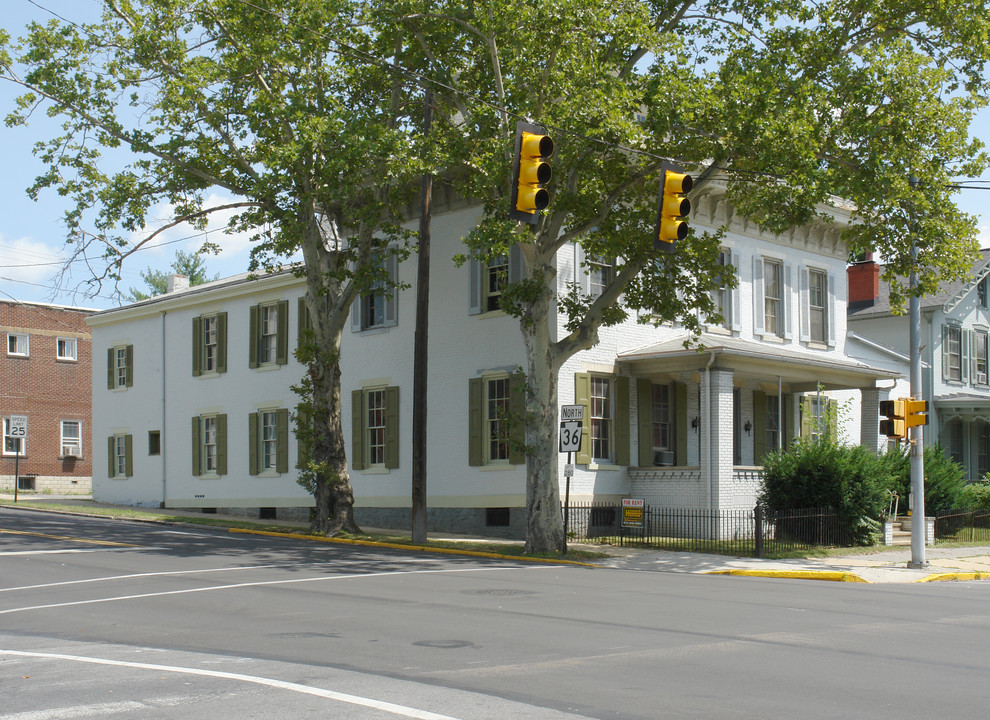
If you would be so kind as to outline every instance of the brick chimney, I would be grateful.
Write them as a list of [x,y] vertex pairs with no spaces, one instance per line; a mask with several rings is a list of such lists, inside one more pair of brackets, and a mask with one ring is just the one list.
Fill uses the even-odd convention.
[[848,287],[848,304],[851,309],[869,307],[875,304],[879,295],[879,266],[873,259],[873,253],[865,253],[865,259],[855,262],[847,267]]
[[189,278],[187,275],[177,274],[173,274],[169,276],[167,286],[167,292],[170,293],[177,291],[188,289],[190,287]]

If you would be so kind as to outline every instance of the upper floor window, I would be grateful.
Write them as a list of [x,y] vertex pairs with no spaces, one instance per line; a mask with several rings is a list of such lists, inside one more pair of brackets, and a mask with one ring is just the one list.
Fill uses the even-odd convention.
[[26,334],[12,333],[8,333],[8,355],[25,357],[29,356],[29,336]]
[[766,333],[779,336],[783,334],[783,314],[782,310],[783,298],[782,265],[779,261],[764,260],[764,327]]
[[828,295],[827,282],[827,274],[823,271],[811,269],[808,274],[809,300],[809,332],[811,341],[825,343],[828,339],[828,312],[827,299]]
[[977,284],[977,298],[979,306],[986,308],[988,307],[988,294],[987,290],[988,282],[990,282],[990,277],[983,277]]
[[608,259],[593,255],[588,255],[587,259],[589,282],[589,294],[594,298],[599,298],[612,281],[614,277],[614,263]]
[[503,291],[508,279],[508,271],[509,259],[506,254],[495,258],[484,267],[484,302],[483,306],[486,312],[499,310]]
[[68,361],[77,361],[77,338],[60,338],[56,339],[56,356],[57,360]]
[[192,354],[193,376],[226,372],[227,318],[227,313],[217,313],[193,318],[193,343]]
[[61,455],[64,457],[82,457],[82,449],[81,422],[65,420],[61,422]]
[[516,282],[522,275],[522,256],[518,246],[513,246],[508,254],[493,258],[486,263],[480,260],[470,260],[470,301],[469,314],[478,314],[498,311],[502,309],[502,297],[506,285]]
[[383,266],[386,277],[376,280],[369,289],[356,300],[352,309],[352,331],[359,331],[390,327],[397,325],[397,304],[398,258],[394,255],[389,255],[384,259]]
[[978,330],[973,332],[971,336],[972,370],[972,381],[979,385],[988,385],[988,332]]
[[[724,284],[720,289],[714,292],[713,298],[716,310],[722,317],[722,326],[726,328],[731,328],[733,316],[732,307],[732,290]],[[720,249],[718,256],[718,265],[724,267],[732,264],[731,253],[728,249]]]
[[958,326],[944,324],[942,336],[942,371],[943,379],[953,381],[962,381],[962,329]]
[[133,386],[133,345],[122,345],[107,349],[107,389],[120,389]]
[[288,301],[284,300],[250,307],[249,367],[254,368],[265,365],[283,365],[288,363]]

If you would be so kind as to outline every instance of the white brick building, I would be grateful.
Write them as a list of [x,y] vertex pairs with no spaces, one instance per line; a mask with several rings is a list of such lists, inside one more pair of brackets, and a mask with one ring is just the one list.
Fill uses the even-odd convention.
[[[601,344],[568,360],[558,378],[560,404],[585,404],[586,435],[570,489],[573,501],[643,497],[665,506],[722,509],[754,506],[761,454],[797,435],[818,432],[819,390],[854,389],[868,402],[877,402],[876,380],[898,375],[846,356],[846,250],[834,225],[799,229],[785,236],[770,236],[739,217],[715,190],[699,200],[691,222],[700,229],[728,224],[723,260],[739,269],[739,287],[719,298],[727,322],[705,329],[702,350],[684,348],[685,330],[627,322],[601,331]],[[296,444],[288,424],[296,399],[290,388],[304,373],[292,354],[297,342],[303,281],[285,274],[253,280],[237,277],[170,293],[92,317],[94,356],[93,387],[95,468],[94,497],[100,501],[172,507],[238,508],[267,515],[305,512],[313,501],[295,481]],[[521,255],[513,252],[502,267],[452,263],[453,255],[465,252],[461,240],[480,218],[480,210],[462,207],[445,212],[434,208],[430,324],[428,491],[431,529],[522,531],[525,508],[525,464],[499,431],[500,410],[515,407],[520,386],[511,376],[526,363],[518,323],[498,310],[498,278],[516,274]],[[416,256],[389,270],[410,287],[389,298],[370,295],[355,304],[352,326],[342,341],[342,389],[358,524],[408,527],[410,521],[412,381]],[[558,254],[560,291],[573,281],[592,291],[610,268],[586,263],[578,247],[570,246]],[[877,427],[864,424],[863,443],[877,444]]]

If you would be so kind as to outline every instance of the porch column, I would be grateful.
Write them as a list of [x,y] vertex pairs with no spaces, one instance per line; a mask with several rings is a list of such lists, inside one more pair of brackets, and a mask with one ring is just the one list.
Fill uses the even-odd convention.
[[733,371],[713,368],[710,372],[710,431],[709,435],[710,449],[710,485],[711,491],[710,510],[717,512],[723,505],[732,489],[733,465],[733,439],[734,435],[733,420]]
[[877,388],[861,388],[860,444],[877,452],[883,449],[887,439],[879,434],[879,403],[888,398],[890,390]]

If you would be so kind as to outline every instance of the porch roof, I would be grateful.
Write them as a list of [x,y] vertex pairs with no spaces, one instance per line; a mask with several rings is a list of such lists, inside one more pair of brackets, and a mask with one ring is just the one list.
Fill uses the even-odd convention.
[[685,348],[685,342],[692,338],[686,333],[678,337],[651,345],[618,353],[617,361],[641,373],[703,371],[711,361],[712,369],[728,369],[745,376],[763,381],[780,381],[789,384],[791,391],[814,390],[820,384],[825,389],[873,388],[878,380],[900,378],[903,374],[891,370],[873,367],[855,359],[793,350],[790,346],[776,346],[772,344],[703,332],[696,342]]

